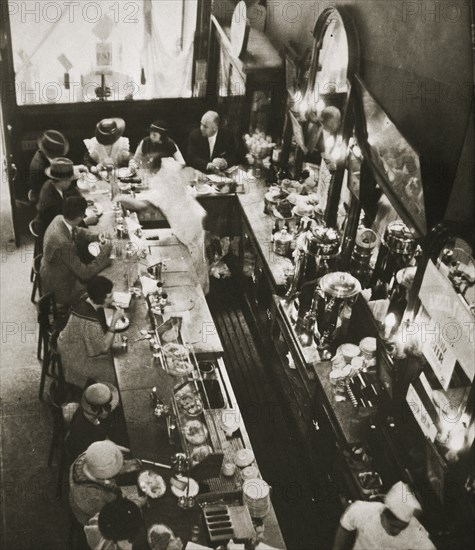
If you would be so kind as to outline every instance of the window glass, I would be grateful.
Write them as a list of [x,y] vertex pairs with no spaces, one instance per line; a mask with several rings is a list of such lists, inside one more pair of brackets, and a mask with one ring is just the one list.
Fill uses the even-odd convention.
[[193,39],[196,22],[197,0],[99,0],[95,1],[83,0],[42,2],[31,0],[16,2],[10,0],[9,8],[16,81],[17,104],[65,103],[100,100],[147,99],[159,97],[191,97],[191,80],[193,56]]

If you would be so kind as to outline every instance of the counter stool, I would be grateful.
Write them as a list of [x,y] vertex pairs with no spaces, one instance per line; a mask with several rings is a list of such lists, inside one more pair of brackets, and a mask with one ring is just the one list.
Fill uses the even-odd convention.
[[[34,259],[40,254],[42,254],[42,240],[41,236],[42,230],[42,225],[40,221],[36,218],[31,220],[29,224],[29,230],[34,240],[34,250],[33,255]],[[30,280],[33,284],[34,280],[34,271],[35,273],[34,264],[35,260],[33,260],[33,264],[30,275]]]
[[46,376],[58,382],[60,391],[65,392],[65,384],[63,368],[60,354],[57,348],[57,340],[59,336],[59,331],[54,326],[47,330],[50,331],[47,347],[44,351],[44,355],[42,365],[39,394],[39,399],[42,400],[43,398]]
[[33,284],[31,296],[31,302],[34,303],[36,302],[36,293],[38,292],[39,297],[41,298],[42,294],[41,282],[40,269],[41,266],[42,254],[38,254],[38,255],[34,257],[33,261],[32,270],[32,282]]
[[43,347],[44,354],[47,355],[49,339],[53,324],[58,320],[58,310],[56,302],[52,293],[47,293],[39,299],[37,306],[39,331],[37,353],[37,358],[41,361],[41,352]]
[[62,494],[63,471],[68,467],[70,462],[66,444],[66,438],[72,417],[80,404],[76,402],[67,403],[67,398],[63,384],[53,381],[50,386],[48,394],[53,420],[53,430],[48,459],[48,466],[52,467],[54,455],[58,453],[58,469],[57,488],[56,493],[59,499]]

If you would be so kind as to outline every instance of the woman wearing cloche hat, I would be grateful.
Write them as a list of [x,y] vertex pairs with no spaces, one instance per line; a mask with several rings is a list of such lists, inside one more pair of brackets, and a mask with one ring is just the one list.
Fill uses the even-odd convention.
[[134,460],[124,460],[123,452],[129,451],[108,440],[93,442],[85,452],[78,457],[71,466],[69,478],[70,493],[69,498],[71,509],[77,520],[84,525],[108,503],[116,500],[121,497],[121,490],[116,481],[116,477],[122,473],[128,473],[140,469],[140,461]]
[[70,455],[74,460],[80,454],[84,452],[93,442],[103,440],[107,438],[111,439],[118,443],[122,442],[120,436],[116,415],[113,414],[117,407],[119,402],[119,397],[118,390],[112,384],[106,383],[96,383],[89,386],[84,390],[79,408],[76,411],[71,421],[67,438],[67,447]]
[[175,142],[168,135],[169,128],[167,123],[162,120],[156,120],[150,124],[149,131],[149,136],[143,139],[139,144],[133,159],[130,161],[129,165],[132,169],[143,168],[149,168],[150,161],[157,155],[163,158],[173,158],[180,166],[185,167],[185,161],[181,152]]
[[130,158],[130,152],[129,139],[123,136],[125,129],[125,121],[121,118],[108,118],[100,121],[96,126],[94,138],[84,140],[87,152],[84,158],[84,164],[93,172],[99,172],[108,165],[112,165],[115,167],[127,166]]

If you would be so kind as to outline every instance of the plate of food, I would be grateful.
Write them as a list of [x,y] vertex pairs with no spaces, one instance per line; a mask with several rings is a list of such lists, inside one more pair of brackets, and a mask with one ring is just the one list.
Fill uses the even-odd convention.
[[200,445],[204,444],[208,436],[208,431],[205,425],[201,421],[194,419],[186,422],[183,427],[183,433],[186,440],[193,445]]
[[[115,332],[122,332],[128,329],[128,328],[130,324],[130,319],[124,316],[118,320],[113,328]],[[110,319],[108,322],[110,326]]]
[[162,497],[166,491],[166,484],[164,480],[160,475],[155,472],[151,470],[143,470],[138,476],[137,482],[140,489],[149,497],[154,499]]
[[189,351],[187,347],[183,345],[172,342],[169,342],[162,347],[166,355],[178,359],[183,360],[188,359],[189,355]]
[[173,376],[180,377],[189,375],[193,369],[193,365],[186,360],[176,359],[178,358],[165,357],[168,368],[168,372]]
[[99,204],[98,204],[91,200],[92,201],[87,201],[87,207],[85,213],[86,217],[95,216],[100,217],[103,213],[103,207]]
[[178,406],[180,410],[188,416],[195,417],[200,415],[203,411],[203,405],[201,399],[195,394],[191,392],[188,392],[176,397],[176,401]]
[[191,450],[191,455],[192,465],[195,465],[203,461],[206,457],[212,453],[212,448],[208,445],[199,445],[201,446],[194,447],[192,451]]
[[178,474],[170,479],[170,487],[171,491],[177,498],[184,497],[195,497],[199,492],[199,486],[197,481],[192,478],[186,477]]

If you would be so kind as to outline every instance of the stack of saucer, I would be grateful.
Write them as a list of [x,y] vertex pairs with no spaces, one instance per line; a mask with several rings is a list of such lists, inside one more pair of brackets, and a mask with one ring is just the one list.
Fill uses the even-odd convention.
[[243,487],[243,504],[247,506],[252,518],[264,518],[269,513],[270,507],[270,487],[264,480],[257,478],[245,480]]
[[376,351],[377,347],[376,342],[376,338],[372,337],[365,337],[360,341],[359,346],[367,367],[374,366],[376,359]]

